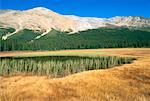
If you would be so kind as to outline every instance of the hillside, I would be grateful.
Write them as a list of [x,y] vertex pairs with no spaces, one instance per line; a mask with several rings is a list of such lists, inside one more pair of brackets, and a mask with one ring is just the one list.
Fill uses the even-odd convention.
[[[150,32],[148,31],[143,31],[135,29],[123,28],[104,28],[94,29],[83,31],[81,31],[77,33],[72,34],[68,34],[68,32],[63,32],[53,29],[46,35],[42,36],[43,37],[38,38],[41,34],[40,32],[36,32],[32,30],[26,29],[23,30],[7,38],[9,39],[5,40],[1,40],[0,47],[1,45],[1,51],[5,51],[22,50],[51,50],[78,49],[85,49],[104,48],[113,48],[132,47],[150,47]],[[6,31],[14,31],[13,28],[9,28],[11,29],[1,29],[2,34],[1,35],[6,33]]]
[[73,15],[63,15],[50,10],[46,8],[39,7],[31,9],[21,11],[15,10],[0,10],[0,51],[4,51],[25,50],[53,50],[76,49],[83,49],[106,48],[112,48],[133,47],[150,47],[150,19],[142,17],[134,16],[118,16],[110,18],[105,18],[85,17],[81,17]]

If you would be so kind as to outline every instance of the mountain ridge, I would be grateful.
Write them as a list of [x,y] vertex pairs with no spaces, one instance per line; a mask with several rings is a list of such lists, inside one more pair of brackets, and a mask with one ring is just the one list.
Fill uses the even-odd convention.
[[7,10],[0,13],[0,26],[4,28],[12,27],[13,28],[16,30],[15,32],[6,34],[2,38],[5,40],[12,35],[15,34],[21,30],[26,29],[35,30],[33,31],[38,31],[42,32],[42,35],[37,38],[39,38],[45,35],[53,29],[55,29],[61,31],[67,31],[71,33],[75,33],[79,31],[85,31],[83,30],[93,29],[97,28],[114,26],[117,27],[124,27],[122,26],[131,27],[135,27],[139,28],[144,27],[150,27],[150,18],[139,17],[135,16],[118,16],[110,18],[106,18],[88,17],[81,17],[73,15],[62,15],[46,8],[41,7],[37,7],[32,9],[20,11],[21,10]]

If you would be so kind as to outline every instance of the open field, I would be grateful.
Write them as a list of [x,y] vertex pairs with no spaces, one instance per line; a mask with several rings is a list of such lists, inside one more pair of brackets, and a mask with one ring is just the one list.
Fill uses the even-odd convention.
[[117,56],[115,55],[120,56],[147,56],[149,53],[150,55],[150,48],[117,48],[119,49],[113,48],[115,49],[91,49],[75,50],[69,50],[53,51],[24,51],[8,52],[0,52],[0,57],[27,57],[42,56],[59,56],[57,55],[62,56],[60,55],[65,56],[70,56],[68,55],[73,56],[100,56],[98,55],[103,56],[101,55],[107,56],[105,55],[109,56],[111,55],[115,56],[113,55]]
[[0,53],[0,57],[8,57],[12,56],[16,57],[21,56],[35,56],[39,55],[41,56],[45,56],[53,54],[60,55],[64,55],[68,54],[72,56],[72,54],[76,55],[80,55],[80,54],[84,55],[97,56],[121,56],[134,57],[137,59],[131,64],[127,64],[113,68],[105,70],[95,70],[74,74],[66,77],[60,78],[48,78],[44,76],[22,76],[4,77],[0,77],[0,100],[3,101],[149,101],[150,97],[150,48],[141,48],[131,49],[126,48],[122,49],[104,49],[82,50],[68,50],[53,52],[55,51],[47,52],[49,51],[43,52],[10,52]]

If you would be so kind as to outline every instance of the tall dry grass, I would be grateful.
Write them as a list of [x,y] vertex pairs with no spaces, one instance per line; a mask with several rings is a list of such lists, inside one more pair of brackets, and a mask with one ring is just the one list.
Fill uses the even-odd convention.
[[0,77],[0,101],[149,101],[150,97],[150,68],[149,70],[150,64],[150,53],[149,49],[115,49],[109,50],[111,49],[105,50],[106,51],[114,53],[114,55],[133,56],[137,58],[132,64],[126,64],[121,66],[117,66],[113,68],[102,70],[95,70],[74,74],[66,77],[60,78],[48,78],[44,76],[20,76],[4,77]]

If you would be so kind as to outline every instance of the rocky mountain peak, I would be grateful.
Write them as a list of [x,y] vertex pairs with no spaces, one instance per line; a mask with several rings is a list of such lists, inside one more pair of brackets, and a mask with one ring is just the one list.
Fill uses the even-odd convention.
[[[72,30],[73,32],[71,33],[89,29],[93,29],[101,27],[107,27],[111,25],[112,26],[117,26],[121,27],[122,26],[141,27],[150,27],[150,19],[148,18],[139,17],[127,16],[118,16],[110,18],[102,18],[86,17],[82,17],[71,15],[62,15],[50,10],[46,8],[40,7],[22,11],[11,10],[7,11],[0,11],[0,26],[5,27],[11,27],[16,29],[16,32],[25,29],[38,30],[43,32],[44,34],[42,35],[44,35],[52,29],[54,29],[62,31],[68,31]],[[10,36],[8,35],[7,35],[8,37]],[[14,32],[13,34],[15,34]],[[10,35],[12,35],[11,33]]]

